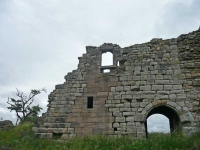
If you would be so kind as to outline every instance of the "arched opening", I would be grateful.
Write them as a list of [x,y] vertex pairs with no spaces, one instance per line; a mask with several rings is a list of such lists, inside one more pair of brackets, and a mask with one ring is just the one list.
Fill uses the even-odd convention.
[[[145,124],[146,130],[146,136],[148,136],[148,129],[147,122],[149,117],[155,114],[159,114],[163,115],[169,119],[169,121],[170,133],[171,133],[176,130],[180,129],[179,123],[180,125],[180,119],[177,113],[172,108],[165,106],[159,106],[154,108],[148,113],[148,114],[146,118]],[[154,118],[158,120],[160,118]]]
[[113,54],[110,52],[105,52],[107,53],[103,53],[102,56],[102,66],[106,66],[113,65]]

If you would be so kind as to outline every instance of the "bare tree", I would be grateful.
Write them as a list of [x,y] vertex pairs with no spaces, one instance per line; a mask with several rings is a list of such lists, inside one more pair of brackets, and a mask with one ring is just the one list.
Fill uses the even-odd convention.
[[16,126],[19,122],[23,123],[26,120],[32,116],[37,116],[41,109],[42,109],[39,105],[30,107],[34,100],[34,97],[42,92],[46,92],[46,90],[44,87],[43,89],[35,90],[36,89],[31,90],[31,91],[28,97],[24,95],[25,94],[17,89],[17,93],[16,94],[18,98],[19,99],[9,98],[8,96],[8,100],[7,102],[10,106],[6,108],[10,109],[10,111],[15,111],[17,117]]

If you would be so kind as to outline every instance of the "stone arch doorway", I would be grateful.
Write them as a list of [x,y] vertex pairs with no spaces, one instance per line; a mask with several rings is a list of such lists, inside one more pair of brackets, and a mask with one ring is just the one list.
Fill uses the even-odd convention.
[[194,130],[196,130],[196,127],[192,127],[194,120],[192,114],[186,106],[183,107],[178,104],[178,103],[170,101],[171,100],[157,100],[150,103],[145,107],[141,113],[142,117],[143,115],[143,120],[145,127],[146,135],[147,137],[147,118],[152,115],[158,113],[156,114],[161,114],[165,116],[169,119],[171,131],[172,133],[176,128],[180,130],[185,134],[188,135]]
[[147,133],[148,129],[147,122],[148,117],[150,117],[152,115],[157,114],[161,114],[167,117],[169,120],[170,131],[171,133],[177,129],[180,129],[180,119],[176,111],[173,109],[167,106],[161,106],[163,105],[155,107],[149,111],[146,117],[145,124],[146,133],[146,137],[148,137],[148,131]]

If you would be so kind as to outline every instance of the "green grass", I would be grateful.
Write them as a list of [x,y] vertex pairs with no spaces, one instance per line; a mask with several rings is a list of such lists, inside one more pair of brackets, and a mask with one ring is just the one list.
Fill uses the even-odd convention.
[[87,137],[79,138],[75,138],[71,139],[66,142],[57,142],[52,140],[44,139],[39,139],[35,138],[33,132],[31,131],[32,125],[25,123],[7,131],[0,131],[0,149],[17,150],[74,150],[200,150],[200,134],[197,134],[191,137],[186,137],[180,134],[173,134],[173,135],[161,133],[153,133],[149,134],[148,139],[132,139],[127,137],[123,138],[116,138],[106,137],[102,135],[96,136]]

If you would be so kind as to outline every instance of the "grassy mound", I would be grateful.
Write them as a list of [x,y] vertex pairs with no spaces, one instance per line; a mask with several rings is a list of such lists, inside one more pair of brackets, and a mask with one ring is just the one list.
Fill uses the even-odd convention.
[[149,134],[149,138],[147,140],[143,139],[132,139],[127,137],[123,138],[116,138],[106,137],[102,135],[97,136],[85,137],[81,138],[77,137],[69,140],[66,142],[57,142],[52,140],[44,139],[37,139],[31,130],[32,124],[25,123],[7,131],[0,131],[0,149],[3,150],[56,150],[54,149],[61,150],[117,150],[191,150],[189,149],[196,150],[200,150],[200,134],[197,134],[191,137],[186,137],[180,134],[173,134],[173,135],[161,133],[153,133]]

